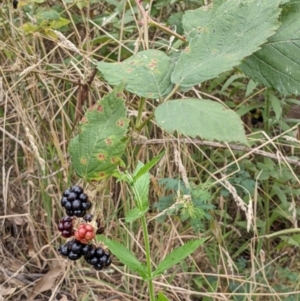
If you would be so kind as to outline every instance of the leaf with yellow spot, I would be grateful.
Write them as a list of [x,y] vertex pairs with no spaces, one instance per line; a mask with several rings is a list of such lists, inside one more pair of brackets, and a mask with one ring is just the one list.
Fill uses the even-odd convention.
[[124,100],[121,96],[122,89],[119,85],[110,93],[92,107],[86,112],[80,125],[80,133],[71,140],[69,148],[72,163],[76,172],[79,176],[87,181],[100,180],[113,174],[118,165],[122,164],[121,158],[124,153],[126,145],[126,134],[129,121],[126,117],[126,109]]

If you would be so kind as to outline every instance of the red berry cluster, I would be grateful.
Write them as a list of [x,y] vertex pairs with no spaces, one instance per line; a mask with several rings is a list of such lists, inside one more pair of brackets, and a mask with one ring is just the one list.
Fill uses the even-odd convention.
[[[110,253],[102,248],[90,243],[95,237],[95,235],[103,232],[103,228],[99,225],[98,221],[93,222],[93,215],[88,213],[84,217],[83,216],[87,210],[91,208],[91,203],[81,187],[77,186],[73,186],[65,191],[61,203],[66,210],[67,216],[64,217],[59,221],[58,228],[64,238],[69,238],[74,237],[74,238],[58,248],[58,251],[61,255],[66,257],[71,260],[77,260],[83,256],[87,263],[91,264],[96,270],[100,270],[104,267],[110,266],[111,262]],[[84,218],[79,220],[79,216]],[[93,226],[94,224],[98,226]]]

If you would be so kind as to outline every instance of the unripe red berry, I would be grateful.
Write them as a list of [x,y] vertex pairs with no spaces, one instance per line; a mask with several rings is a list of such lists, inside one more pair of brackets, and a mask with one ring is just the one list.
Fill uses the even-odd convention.
[[81,242],[82,243],[87,244],[90,240],[94,239],[96,231],[92,225],[84,223],[85,224],[80,224],[74,234],[75,239]]

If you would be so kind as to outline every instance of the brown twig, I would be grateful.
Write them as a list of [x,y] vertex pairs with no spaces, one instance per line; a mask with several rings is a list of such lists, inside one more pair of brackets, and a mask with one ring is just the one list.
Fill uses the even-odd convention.
[[88,77],[86,83],[82,84],[79,78],[78,83],[79,87],[78,92],[78,97],[76,109],[75,118],[73,126],[73,130],[78,120],[82,115],[83,117],[83,105],[87,98],[88,90],[89,92],[89,87],[96,76],[97,70],[96,66]]
[[172,35],[181,40],[184,42],[186,42],[186,38],[185,37],[180,35],[173,31],[169,28],[153,20],[145,10],[142,4],[142,1],[140,0],[135,0],[138,10],[139,8],[140,13],[143,18],[144,22],[146,19],[147,21],[150,25],[153,25],[171,35]]

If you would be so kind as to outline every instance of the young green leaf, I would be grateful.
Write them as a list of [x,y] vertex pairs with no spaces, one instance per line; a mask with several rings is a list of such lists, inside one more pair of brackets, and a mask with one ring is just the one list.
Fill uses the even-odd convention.
[[172,74],[171,81],[183,87],[191,87],[202,82],[213,78],[239,64],[247,56],[258,50],[260,45],[266,42],[268,37],[274,34],[279,25],[278,18],[280,12],[278,0],[248,0],[246,1],[226,1],[222,4],[216,7],[202,7],[196,10],[188,11],[183,18],[183,24],[189,41],[189,45],[182,53]]
[[[147,173],[145,173],[136,180],[134,180],[133,185],[133,191],[136,204],[136,206],[140,208],[142,212],[144,208],[148,207],[148,199],[149,189],[150,179],[150,175],[147,171]],[[136,169],[133,174],[133,177],[138,174],[139,171],[145,166],[142,162],[138,162]]]
[[142,209],[144,210],[140,210],[140,208],[137,208],[137,207],[133,209],[128,212],[127,213],[125,219],[126,222],[134,222],[132,221],[136,220],[144,215],[148,212],[149,208],[148,206],[144,208]]
[[113,174],[117,167],[121,162],[121,156],[124,154],[126,143],[125,139],[128,125],[128,120],[126,117],[126,110],[124,100],[119,96],[122,90],[119,86],[114,91],[108,94],[85,113],[80,125],[80,133],[71,140],[69,148],[72,163],[78,175],[82,178],[88,181],[95,180],[99,180]]
[[192,240],[188,242],[184,245],[174,250],[169,254],[168,254],[164,260],[160,262],[156,269],[152,274],[153,279],[154,278],[160,276],[166,270],[170,268],[184,259],[196,250],[199,246],[203,244],[207,238],[201,238],[203,239]]
[[164,151],[158,155],[151,160],[151,161],[147,163],[134,175],[133,180],[134,181],[136,181],[142,176],[151,170],[152,167],[155,166],[158,161],[162,158],[165,153]]
[[123,264],[128,266],[128,268],[135,272],[137,272],[143,279],[147,279],[148,278],[146,266],[141,263],[130,250],[129,250],[123,245],[116,241],[112,240],[109,239],[102,235],[98,235],[96,239],[102,242],[109,248],[110,252],[118,258]]
[[299,95],[300,91],[300,35],[299,31],[300,23],[300,0],[296,1],[292,1],[283,6],[282,13],[280,19],[282,24],[276,33],[269,39],[267,43],[263,45],[262,49],[256,52],[245,60],[241,66],[241,70],[255,81],[260,83],[268,87],[274,87],[282,93],[286,95],[294,94]]
[[164,292],[159,292],[157,297],[156,300],[157,301],[169,301],[169,299],[162,293]]
[[239,116],[233,111],[216,102],[210,100],[200,99],[178,99],[176,100],[169,101],[158,106],[155,112],[155,117],[158,124],[160,126],[168,132],[178,131],[179,133],[194,137],[198,136],[203,139],[206,139],[211,141],[215,140],[228,142],[233,141],[248,144],[243,125]]
[[164,52],[157,50],[145,50],[147,51],[142,51],[120,63],[114,63],[98,62],[97,67],[109,84],[113,85],[117,85],[125,80],[125,89],[134,94],[148,98],[161,98],[166,95],[171,91],[173,86],[170,80],[171,74],[174,68],[174,65],[169,57]]

